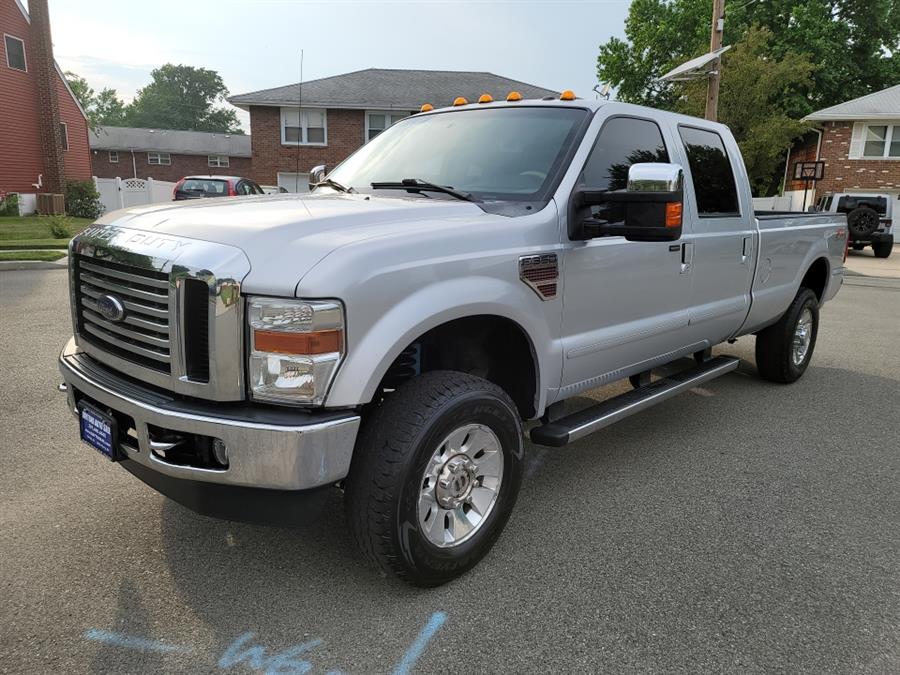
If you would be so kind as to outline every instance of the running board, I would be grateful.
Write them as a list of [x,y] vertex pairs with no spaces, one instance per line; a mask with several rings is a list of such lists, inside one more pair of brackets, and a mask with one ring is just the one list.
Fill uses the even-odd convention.
[[736,369],[741,361],[737,357],[719,356],[694,367],[663,378],[552,422],[531,429],[530,438],[536,444],[553,447],[561,447],[672,397]]

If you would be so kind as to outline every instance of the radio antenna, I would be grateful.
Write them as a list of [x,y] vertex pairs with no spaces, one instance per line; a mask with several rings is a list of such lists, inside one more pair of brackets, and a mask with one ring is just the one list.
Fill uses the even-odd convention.
[[295,178],[295,192],[299,194],[300,170],[300,153],[303,136],[302,111],[302,96],[303,70],[304,50],[301,48],[300,59],[300,76],[298,96],[298,141],[296,151]]

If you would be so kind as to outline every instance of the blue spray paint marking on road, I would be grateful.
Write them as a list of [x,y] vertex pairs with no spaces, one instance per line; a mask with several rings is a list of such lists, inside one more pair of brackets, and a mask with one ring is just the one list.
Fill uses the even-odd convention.
[[84,637],[90,640],[101,642],[105,644],[132,649],[140,651],[167,653],[190,653],[194,651],[192,647],[172,644],[151,639],[136,637],[99,629],[90,629],[85,632]]
[[[221,670],[227,670],[235,666],[243,665],[257,671],[263,671],[265,675],[304,675],[313,669],[313,664],[304,658],[298,658],[321,644],[323,640],[313,639],[286,649],[271,656],[267,655],[265,647],[252,641],[255,636],[253,632],[245,632],[236,638],[225,650],[217,663]],[[109,645],[138,651],[149,652],[190,654],[196,652],[193,647],[174,644],[147,638],[138,637],[101,629],[87,629],[83,638]],[[448,618],[445,612],[439,611],[433,613],[393,671],[393,675],[409,675],[434,636]],[[329,669],[325,675],[343,675],[340,669]]]
[[226,669],[239,664],[244,663],[257,670],[265,670],[265,675],[302,675],[312,670],[312,664],[308,661],[294,658],[305,653],[323,642],[319,639],[314,639],[307,642],[287,649],[267,658],[265,648],[258,644],[243,648],[255,635],[251,632],[245,632],[233,641],[222,655],[218,662],[219,668]]
[[408,675],[434,635],[441,627],[447,619],[446,613],[439,611],[434,613],[405,654],[403,658],[394,669],[393,675]]

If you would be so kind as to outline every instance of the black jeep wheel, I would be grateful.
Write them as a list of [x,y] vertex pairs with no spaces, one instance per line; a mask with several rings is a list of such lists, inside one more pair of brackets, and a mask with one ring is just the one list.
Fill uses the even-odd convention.
[[893,246],[892,240],[887,242],[881,242],[873,244],[873,248],[874,254],[876,258],[888,258],[892,252]]
[[847,216],[847,220],[849,231],[853,238],[862,239],[867,239],[877,230],[879,223],[879,215],[875,210],[867,206],[860,206],[850,212]]
[[402,385],[367,419],[356,446],[345,493],[345,503],[352,533],[364,554],[377,566],[417,586],[436,586],[457,577],[471,568],[488,552],[504,528],[515,503],[521,481],[524,451],[522,424],[515,405],[501,388],[479,377],[452,371],[433,371],[417,377]]
[[782,383],[792,383],[802,376],[809,364],[815,347],[819,320],[819,305],[816,295],[809,288],[801,287],[787,311],[782,316],[778,322],[758,333],[755,348],[757,366],[760,376],[767,380]]

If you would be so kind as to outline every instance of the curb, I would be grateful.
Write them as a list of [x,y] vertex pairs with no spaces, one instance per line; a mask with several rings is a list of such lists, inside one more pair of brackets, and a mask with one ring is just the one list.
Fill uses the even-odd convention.
[[0,272],[5,271],[30,270],[64,270],[68,269],[67,256],[57,261],[50,262],[46,261],[0,261]]

